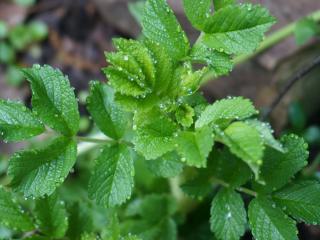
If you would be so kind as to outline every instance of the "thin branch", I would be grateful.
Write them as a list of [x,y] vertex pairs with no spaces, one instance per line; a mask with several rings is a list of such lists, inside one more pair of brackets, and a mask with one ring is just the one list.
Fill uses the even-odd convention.
[[313,70],[320,65],[320,56],[316,57],[311,63],[295,74],[292,78],[287,81],[287,83],[279,93],[268,109],[263,116],[262,119],[265,120],[269,117],[275,108],[276,108],[283,98],[298,81],[302,79],[307,75]]
[[[242,187],[239,187],[235,188],[236,191],[244,193],[254,197],[257,197],[258,195],[258,193],[250,189]],[[221,179],[214,177],[212,177],[213,182],[227,188],[230,188],[231,187],[230,184]]]

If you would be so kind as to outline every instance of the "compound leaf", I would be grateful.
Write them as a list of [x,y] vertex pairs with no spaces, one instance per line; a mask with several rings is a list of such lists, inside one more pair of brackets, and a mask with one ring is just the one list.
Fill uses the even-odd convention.
[[210,213],[211,214],[210,221],[211,229],[215,234],[218,239],[225,240],[238,240],[245,232],[246,223],[247,221],[246,216],[246,212],[243,200],[240,195],[231,189],[224,189],[219,191],[212,201]]
[[46,65],[42,67],[35,65],[29,69],[22,69],[25,76],[31,84],[32,94],[32,102],[33,112],[47,125],[51,128],[63,134],[64,135],[71,136],[76,134],[79,128],[79,114],[77,102],[73,90],[70,86],[69,79],[60,72],[60,71]]
[[90,83],[90,94],[87,100],[87,106],[90,113],[93,119],[101,131],[108,136],[114,139],[120,139],[125,133],[129,129],[132,117],[129,113],[123,111],[120,107],[114,100],[114,92],[112,88],[105,84],[96,81]]
[[249,205],[248,216],[249,214],[249,220],[253,236],[257,239],[270,240],[285,240],[289,239],[294,240],[298,240],[297,233],[298,232],[294,221],[291,219],[279,208],[276,205],[266,198],[263,197],[252,200]]
[[41,232],[51,237],[60,238],[64,236],[68,227],[68,221],[67,214],[64,202],[60,200],[56,193],[41,199],[36,200],[35,211],[34,211],[37,223]]
[[167,51],[173,59],[178,60],[186,56],[189,50],[190,46],[187,38],[185,34],[177,20],[171,8],[167,4],[166,0],[147,0],[142,23],[143,28],[143,32],[146,37],[160,44],[165,47]]
[[273,194],[273,198],[276,203],[282,207],[284,211],[285,211],[299,221],[305,222],[309,224],[320,224],[320,183],[313,181],[301,181],[299,182],[290,184],[282,189]]
[[29,231],[34,229],[35,228],[30,217],[27,213],[22,210],[21,206],[17,203],[12,194],[4,190],[4,188],[0,186],[0,224],[8,227],[9,228],[21,231]]
[[101,154],[96,161],[93,174],[89,182],[89,187],[88,191],[91,198],[96,200],[97,203],[101,205],[113,207],[121,204],[125,202],[131,196],[133,185],[134,167],[132,154],[127,146],[121,144],[117,144],[119,145],[106,146],[103,150]]
[[0,100],[0,131],[1,137],[6,141],[18,141],[27,139],[35,136],[40,134],[44,131],[44,127],[42,123],[34,116],[32,112],[21,103],[17,102],[10,101]]
[[14,154],[9,161],[8,174],[12,179],[11,186],[14,190],[23,192],[26,197],[32,196],[35,197],[40,197],[47,194],[48,195],[52,194],[58,185],[59,186],[63,182],[72,168],[76,160],[77,149],[76,142],[65,137],[61,137],[56,139],[48,146],[42,149],[21,151]]

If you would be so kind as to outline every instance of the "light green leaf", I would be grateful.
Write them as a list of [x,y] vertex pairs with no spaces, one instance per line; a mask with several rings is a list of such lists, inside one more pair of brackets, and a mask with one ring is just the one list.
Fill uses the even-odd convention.
[[27,139],[40,134],[44,131],[44,127],[42,123],[35,117],[29,109],[25,107],[22,103],[10,101],[0,100],[0,137],[6,141],[18,141],[22,140]]
[[154,160],[152,160],[146,161],[147,166],[152,173],[156,176],[168,178],[173,177],[178,175],[182,172],[184,164],[181,161],[180,157],[174,152],[170,152]]
[[209,161],[208,159],[209,164],[208,169],[211,175],[215,176],[215,177],[223,180],[233,187],[238,187],[246,183],[252,176],[250,169],[243,161],[234,155],[229,151],[227,147],[222,150],[214,150],[210,156]]
[[128,113],[123,111],[120,107],[114,100],[114,92],[112,88],[105,84],[97,82],[91,82],[90,87],[90,94],[87,100],[87,106],[89,111],[95,122],[101,131],[108,136],[114,139],[120,139],[130,127],[132,116]]
[[320,224],[320,183],[313,181],[301,181],[299,182],[290,184],[277,192],[273,194],[273,198],[276,203],[281,206],[283,210],[292,216],[299,221],[305,222],[309,224],[313,224],[315,225]]
[[220,9],[236,3],[236,0],[213,0],[214,4],[214,7],[215,11],[221,10]]
[[187,55],[190,47],[188,40],[176,18],[173,12],[170,8],[165,0],[147,0],[142,24],[143,28],[143,32],[146,37],[164,46],[172,58],[176,60],[179,60]]
[[240,195],[231,189],[224,189],[219,191],[217,195],[214,198],[211,205],[210,215],[211,215],[210,219],[211,231],[215,233],[215,235],[218,239],[225,240],[238,240],[245,232],[247,220],[246,217],[246,212],[243,200]]
[[179,107],[176,111],[175,114],[177,122],[181,124],[182,126],[187,127],[191,127],[191,126],[193,123],[193,118],[195,114],[194,109],[188,105],[186,104],[180,106]]
[[137,127],[137,134],[134,139],[135,149],[140,153],[148,160],[157,158],[168,152],[174,150],[174,134],[178,128],[173,121],[169,117],[158,111],[154,110],[150,112],[145,113],[140,116],[140,120],[134,123],[134,128]]
[[131,14],[135,19],[138,24],[141,25],[142,23],[143,16],[144,12],[145,2],[144,0],[140,0],[140,1],[133,2],[129,2],[128,4],[128,8]]
[[286,152],[282,153],[276,150],[269,148],[266,149],[265,154],[264,161],[263,165],[261,169],[261,176],[265,183],[265,186],[260,185],[256,185],[256,190],[264,192],[269,192],[277,190],[287,184],[290,179],[307,164],[308,153],[307,149],[307,145],[302,138],[294,135],[288,135],[281,138],[281,142],[286,150]]
[[198,44],[194,45],[192,49],[190,54],[190,58],[195,62],[197,63],[198,62],[203,64],[207,64],[210,69],[215,75],[216,77],[228,74],[232,69],[233,67],[233,63],[230,56],[228,54],[221,52],[215,50],[207,47],[206,45],[198,43]]
[[11,186],[14,190],[23,192],[26,197],[32,196],[35,197],[39,197],[52,194],[57,187],[66,179],[76,160],[77,149],[76,148],[76,143],[72,140],[62,137],[56,139],[48,146],[42,149],[30,150],[22,151],[14,154],[9,161],[8,174],[12,179]]
[[35,65],[31,68],[22,70],[25,76],[31,84],[32,94],[32,100],[33,112],[48,126],[64,135],[71,136],[77,133],[79,126],[79,114],[78,107],[74,92],[70,85],[68,78],[65,76],[58,70],[46,65],[42,67]]
[[250,202],[248,211],[250,226],[252,230],[252,233],[255,239],[272,240],[298,240],[297,234],[298,232],[294,221],[284,214],[282,210],[269,200],[266,198],[262,197],[253,200]]
[[200,128],[206,125],[213,123],[218,125],[227,123],[233,120],[242,120],[250,117],[258,113],[258,112],[254,107],[251,101],[247,99],[240,97],[236,97],[230,98],[220,100],[211,105],[207,106],[199,118],[196,122],[196,128]]
[[34,229],[36,229],[35,228],[29,215],[25,212],[23,210],[16,201],[12,194],[4,190],[4,189],[1,185],[0,188],[0,225],[3,225],[9,228],[14,230],[25,231],[30,231]]
[[60,200],[56,193],[52,195],[41,199],[36,201],[35,210],[34,212],[40,231],[46,235],[51,237],[60,238],[64,236],[68,227],[68,221],[67,214],[64,202]]
[[130,198],[132,192],[133,184],[134,168],[132,154],[127,146],[119,144],[118,145],[106,146],[103,150],[101,154],[98,158],[95,165],[94,172],[90,179],[88,192],[90,197],[96,200],[97,203],[106,206],[114,207],[123,203]]
[[223,8],[218,11],[210,18],[210,22],[206,26],[204,32],[206,32],[202,40],[209,47],[230,54],[243,54],[252,52],[258,47],[263,38],[264,34],[274,23],[274,18],[270,16],[269,12],[264,8],[258,5],[246,4],[240,5],[231,5]]
[[[254,173],[257,180],[259,177],[259,169],[262,164],[262,160],[265,147],[264,147],[262,139],[259,132],[255,129],[243,122],[235,122],[225,129],[224,133],[222,132],[218,133],[220,139],[224,144],[228,146],[231,152],[248,164],[251,169]],[[219,131],[218,129],[215,130]]]
[[266,145],[277,150],[281,152],[285,152],[285,150],[280,142],[276,140],[272,134],[273,134],[273,131],[269,123],[260,122],[260,121],[256,119],[251,119],[253,120],[247,120],[246,123],[256,129],[261,135],[265,144]]
[[207,158],[211,150],[214,143],[214,138],[212,130],[210,127],[205,127],[194,132],[188,131],[180,132],[176,140],[176,149],[178,153],[182,158],[181,160],[186,162],[190,166],[202,167],[206,167],[207,163]]
[[194,0],[183,0],[183,5],[186,15],[193,26],[200,31],[203,30],[206,25],[206,22],[211,15],[211,12],[212,0],[204,0],[195,2]]

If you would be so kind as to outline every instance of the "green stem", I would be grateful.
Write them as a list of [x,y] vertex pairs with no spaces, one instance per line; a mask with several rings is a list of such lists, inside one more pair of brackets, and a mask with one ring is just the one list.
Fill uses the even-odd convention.
[[98,143],[96,144],[103,143],[108,143],[110,142],[111,143],[116,141],[112,139],[101,139],[92,137],[88,137],[76,136],[76,138],[78,141],[79,142]]

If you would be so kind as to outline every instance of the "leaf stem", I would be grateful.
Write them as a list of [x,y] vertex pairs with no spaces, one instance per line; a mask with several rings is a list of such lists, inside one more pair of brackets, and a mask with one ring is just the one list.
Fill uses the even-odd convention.
[[106,138],[105,139],[90,137],[80,136],[76,136],[77,141],[80,142],[96,143],[106,143],[111,142],[109,143],[116,142],[115,140]]
[[[238,187],[234,189],[238,191],[239,192],[241,192],[247,194],[251,196],[256,197],[258,196],[258,193],[250,189],[242,187]],[[213,182],[227,188],[230,188],[231,186],[230,184],[221,179],[214,177],[212,177]]]

